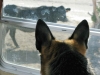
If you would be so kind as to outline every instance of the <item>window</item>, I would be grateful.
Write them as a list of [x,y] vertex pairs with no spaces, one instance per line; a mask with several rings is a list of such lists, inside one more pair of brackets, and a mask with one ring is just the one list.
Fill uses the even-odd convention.
[[5,34],[5,41],[4,45],[3,54],[5,61],[19,65],[21,65],[33,68],[40,69],[40,61],[39,54],[35,47],[35,38],[34,34],[35,36],[34,32],[35,34],[35,29],[31,28],[20,27],[12,25],[4,24],[4,25],[6,29],[5,28],[5,33],[2,34]]
[[[37,74],[39,74],[40,68],[41,67],[40,64],[39,52],[36,50],[35,45],[35,28],[37,20],[38,19],[40,18],[44,20],[48,25],[52,31],[53,34],[59,39],[65,39],[70,36],[70,35],[73,31],[75,27],[81,20],[86,19],[89,23],[91,30],[89,41],[89,48],[87,51],[87,55],[89,58],[95,72],[98,75],[100,74],[99,70],[100,68],[100,39],[100,32],[98,23],[96,26],[96,18],[93,13],[93,4],[92,0],[90,1],[84,0],[85,1],[75,0],[68,0],[70,1],[62,0],[7,0],[9,1],[4,0],[3,6],[2,19],[2,55],[3,61],[7,63],[8,64],[12,65],[17,68],[17,66],[21,67],[21,69],[20,70],[28,68],[29,70],[33,71],[33,69],[37,71]],[[99,9],[99,4],[98,6],[98,11]],[[96,1],[99,2],[99,0]],[[99,29],[94,29],[97,28]],[[96,4],[98,4],[97,2]],[[96,0],[93,0],[94,1]]]
[[81,20],[86,19],[88,20],[90,25],[91,25],[90,27],[94,26],[92,25],[91,16],[88,14],[90,14],[94,11],[93,10],[92,0],[87,2],[86,0],[85,1],[75,0],[74,1],[72,0],[67,1],[63,0],[7,0],[9,1],[4,0],[4,11],[3,16],[12,17],[20,18],[22,19],[26,19],[35,20],[35,21],[40,18],[44,20],[45,21],[55,23],[66,25],[77,25]]

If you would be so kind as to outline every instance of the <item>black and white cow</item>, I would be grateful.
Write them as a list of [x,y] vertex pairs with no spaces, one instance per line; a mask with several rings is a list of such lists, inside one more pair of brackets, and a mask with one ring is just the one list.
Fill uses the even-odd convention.
[[32,8],[24,7],[13,5],[6,5],[4,8],[5,17],[6,16],[19,17],[20,18],[31,19],[36,20],[41,18],[42,19],[45,21],[50,22],[55,22],[59,21],[66,22],[68,20],[66,16],[66,12],[72,10],[70,8],[66,8],[65,10],[64,6],[55,7],[53,6],[43,6]]

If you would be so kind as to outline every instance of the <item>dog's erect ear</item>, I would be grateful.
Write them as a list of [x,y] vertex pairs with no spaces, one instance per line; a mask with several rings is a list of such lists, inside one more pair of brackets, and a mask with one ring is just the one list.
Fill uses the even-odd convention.
[[37,51],[38,49],[40,53],[41,51],[41,47],[44,45],[48,46],[46,45],[50,45],[51,41],[54,39],[55,39],[52,34],[50,30],[46,24],[45,22],[40,19],[37,21],[37,22],[35,34],[36,41],[36,45]]
[[89,36],[89,26],[87,21],[85,20],[84,20],[80,23],[79,24],[74,31],[72,35],[69,39],[74,39],[78,41],[79,42],[84,42],[86,46],[87,49],[87,44]]

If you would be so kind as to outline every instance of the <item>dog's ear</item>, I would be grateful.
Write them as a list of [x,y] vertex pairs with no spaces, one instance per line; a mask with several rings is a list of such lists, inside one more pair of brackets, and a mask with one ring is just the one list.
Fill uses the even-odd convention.
[[35,34],[36,41],[36,45],[37,51],[38,49],[40,53],[41,51],[41,47],[45,45],[46,46],[50,45],[51,41],[54,39],[55,39],[52,34],[50,30],[46,24],[43,20],[39,19],[37,22]]
[[72,35],[69,39],[74,39],[81,43],[82,42],[84,42],[86,46],[87,49],[87,44],[89,36],[89,26],[87,21],[85,20],[83,20],[83,21],[79,23],[79,24],[74,31]]

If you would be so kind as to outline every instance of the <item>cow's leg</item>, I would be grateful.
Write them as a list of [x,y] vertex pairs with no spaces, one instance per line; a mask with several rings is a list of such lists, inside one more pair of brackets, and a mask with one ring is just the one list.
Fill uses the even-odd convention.
[[10,35],[14,44],[17,48],[19,47],[18,43],[16,41],[15,37],[16,29],[14,28],[10,28]]

